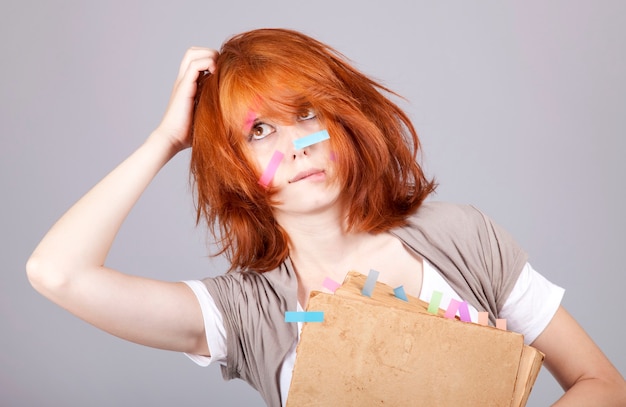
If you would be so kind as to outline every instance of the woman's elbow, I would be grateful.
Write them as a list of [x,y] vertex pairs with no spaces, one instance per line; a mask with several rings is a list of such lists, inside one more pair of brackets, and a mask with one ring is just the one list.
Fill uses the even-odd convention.
[[60,292],[67,284],[68,277],[61,271],[62,267],[33,254],[27,261],[25,267],[28,280],[32,287],[44,296],[49,297],[54,293]]

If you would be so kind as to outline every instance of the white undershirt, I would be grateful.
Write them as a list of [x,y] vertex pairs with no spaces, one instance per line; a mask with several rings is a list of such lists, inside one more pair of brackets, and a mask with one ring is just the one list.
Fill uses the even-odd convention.
[[[524,335],[524,342],[528,344],[532,343],[546,327],[554,315],[559,306],[564,293],[564,289],[550,282],[526,263],[515,285],[500,312],[499,317],[507,320],[507,329]],[[211,353],[211,357],[185,354],[200,366],[207,366],[214,363],[226,364],[226,333],[221,313],[209,293],[203,282],[196,280],[184,281],[194,292],[201,306],[204,321],[208,347]],[[463,300],[452,288],[432,265],[423,259],[423,278],[421,292],[419,298],[424,301],[429,302],[434,291],[442,292],[441,308],[446,308],[451,299]],[[280,375],[280,385],[281,397],[284,406],[286,401],[295,360],[297,343],[295,341],[282,364]],[[470,314],[472,321],[477,321],[477,310],[470,305]],[[298,323],[298,342],[303,323]],[[298,302],[298,312],[303,310]]]

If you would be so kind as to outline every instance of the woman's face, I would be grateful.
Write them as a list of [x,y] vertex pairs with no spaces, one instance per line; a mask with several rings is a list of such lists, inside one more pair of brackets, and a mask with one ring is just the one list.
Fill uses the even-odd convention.
[[[262,174],[262,182],[277,189],[275,198],[279,203],[274,209],[277,214],[300,214],[315,213],[337,205],[339,188],[334,179],[334,168],[331,156],[330,144],[328,140],[318,142],[303,148],[297,148],[295,141],[324,129],[314,110],[309,109],[293,117],[292,124],[280,124],[277,120],[253,115],[249,118],[249,130],[247,138],[247,144],[259,170]],[[278,162],[276,154],[282,154],[282,159]]]

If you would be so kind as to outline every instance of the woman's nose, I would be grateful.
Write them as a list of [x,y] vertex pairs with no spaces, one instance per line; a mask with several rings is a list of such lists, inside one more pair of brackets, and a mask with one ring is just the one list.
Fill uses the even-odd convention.
[[287,144],[288,144],[285,149],[286,153],[286,157],[290,157],[294,160],[299,157],[309,155],[309,147],[307,146],[301,147],[297,141],[307,136],[306,132],[296,126],[285,126],[280,130],[286,135],[285,140]]

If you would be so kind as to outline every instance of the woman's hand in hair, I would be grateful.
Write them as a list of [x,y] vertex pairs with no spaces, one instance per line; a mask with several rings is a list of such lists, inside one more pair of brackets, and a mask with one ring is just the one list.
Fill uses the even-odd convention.
[[198,78],[206,72],[214,72],[218,51],[209,48],[191,47],[185,54],[181,63],[179,70],[166,111],[160,124],[152,135],[158,137],[166,137],[177,151],[185,149],[191,145],[190,133]]

